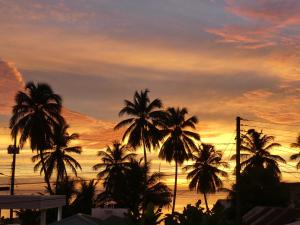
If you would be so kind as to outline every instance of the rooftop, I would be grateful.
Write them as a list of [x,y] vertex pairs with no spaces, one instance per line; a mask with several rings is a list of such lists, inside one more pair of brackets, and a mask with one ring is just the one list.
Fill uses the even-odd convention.
[[45,209],[56,208],[64,206],[66,203],[66,199],[64,195],[50,195],[52,196],[46,195],[0,195],[0,209]]

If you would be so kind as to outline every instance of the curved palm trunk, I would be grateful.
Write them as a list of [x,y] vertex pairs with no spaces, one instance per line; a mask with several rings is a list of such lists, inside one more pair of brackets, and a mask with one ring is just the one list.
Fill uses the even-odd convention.
[[175,177],[174,190],[173,199],[172,214],[173,214],[175,210],[176,200],[177,186],[177,182],[178,168],[178,164],[176,159],[175,162]]
[[204,194],[204,198],[206,207],[206,212],[209,213],[210,211],[208,204],[206,193],[202,193]]
[[52,188],[51,187],[49,178],[46,172],[46,169],[44,157],[42,153],[43,150],[39,150],[40,154],[40,155],[42,166],[43,171],[45,175],[44,178],[47,185],[48,190],[51,195],[53,194]]

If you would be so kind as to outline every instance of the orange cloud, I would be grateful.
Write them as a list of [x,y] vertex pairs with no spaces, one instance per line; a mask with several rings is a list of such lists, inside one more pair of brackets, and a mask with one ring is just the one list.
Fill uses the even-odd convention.
[[222,38],[221,42],[232,43],[237,43],[239,47],[251,49],[256,49],[274,45],[275,43],[274,41],[270,40],[278,30],[276,27],[255,26],[251,27],[250,26],[232,25],[225,25],[224,27],[220,28],[210,28],[206,29],[207,32],[213,34]]
[[111,145],[112,142],[116,140],[121,140],[122,136],[123,130],[119,130],[115,131],[114,129],[115,123],[98,119],[93,118],[82,114],[77,112],[72,111],[66,108],[64,108],[62,113],[66,120],[70,125],[71,131],[80,134],[79,142],[83,147],[88,149],[92,148],[93,149],[99,149]]

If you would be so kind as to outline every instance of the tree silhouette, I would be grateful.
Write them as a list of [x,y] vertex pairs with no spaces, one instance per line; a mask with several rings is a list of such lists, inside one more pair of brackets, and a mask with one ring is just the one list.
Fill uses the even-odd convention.
[[208,206],[207,197],[207,193],[216,193],[217,189],[222,187],[223,183],[220,177],[226,177],[229,175],[218,167],[222,166],[227,167],[228,165],[227,163],[222,161],[222,154],[220,151],[216,151],[213,145],[207,144],[202,143],[197,150],[193,152],[191,159],[194,161],[193,165],[189,165],[183,168],[188,171],[187,179],[191,180],[189,186],[189,190],[195,190],[199,193],[203,193],[207,212],[211,212]]
[[176,200],[177,185],[178,165],[182,165],[184,161],[188,160],[191,154],[192,150],[198,149],[194,141],[200,139],[200,135],[190,130],[191,129],[195,129],[195,126],[198,121],[195,116],[185,119],[188,112],[186,108],[168,108],[165,113],[162,119],[158,121],[159,125],[164,129],[165,139],[161,147],[159,154],[159,158],[164,159],[168,162],[175,161],[175,178],[174,189],[173,202],[172,213],[174,213]]
[[[291,144],[291,147],[296,148],[300,148],[300,136],[297,137],[297,142]],[[290,156],[290,159],[293,160],[298,160],[300,157],[300,152],[295,154],[294,154]],[[296,168],[299,169],[300,167],[300,161],[298,161],[297,165],[296,163]]]
[[111,148],[109,145],[105,151],[99,151],[97,155],[101,157],[101,162],[93,166],[94,171],[100,171],[97,175],[98,179],[104,179],[103,185],[106,191],[100,195],[99,199],[105,199],[105,201],[110,198],[112,198],[116,201],[120,202],[122,198],[124,190],[123,187],[125,180],[124,176],[126,168],[129,163],[131,158],[135,157],[136,154],[132,153],[128,153],[128,147],[118,142],[114,142]]
[[92,208],[94,208],[96,203],[96,187],[98,183],[97,181],[93,180],[87,181],[81,180],[80,182],[80,186],[79,190],[76,191],[76,197],[73,203],[72,204],[72,208],[73,214],[82,213],[91,215]]
[[[241,168],[243,173],[247,173],[253,169],[267,169],[273,171],[274,175],[275,175],[279,178],[281,175],[278,162],[285,163],[287,162],[281,157],[277,155],[272,154],[269,152],[272,148],[281,146],[279,143],[274,142],[274,136],[270,136],[266,135],[261,132],[258,132],[253,129],[249,129],[246,135],[244,135],[242,140],[241,149],[244,153],[240,155],[243,160],[241,163]],[[231,158],[235,159],[236,155]]]
[[135,92],[132,102],[128,100],[124,100],[125,105],[119,113],[119,116],[127,115],[131,117],[118,123],[115,127],[115,129],[119,129],[123,127],[127,127],[127,128],[123,136],[123,141],[127,139],[128,144],[129,144],[135,149],[138,147],[143,147],[144,153],[144,159],[147,163],[147,150],[151,151],[150,150],[159,146],[159,142],[162,138],[162,135],[159,129],[154,125],[154,121],[161,116],[162,112],[160,109],[162,107],[162,103],[160,99],[155,99],[151,102],[148,95],[149,91],[147,89],[139,92]]
[[151,166],[150,162],[146,163],[148,164],[142,163],[142,160],[137,161],[136,159],[132,159],[129,164],[125,174],[126,185],[125,185],[125,206],[129,208],[133,216],[137,221],[140,220],[143,213],[147,208],[148,204],[152,204],[155,208],[160,209],[163,207],[170,205],[172,195],[170,190],[167,185],[160,181],[165,174],[158,172],[150,173]]
[[[60,96],[54,93],[49,85],[39,83],[36,85],[32,82],[26,83],[25,91],[18,92],[15,98],[16,103],[13,107],[13,114],[10,120],[11,135],[16,138],[18,133],[20,134],[19,143],[21,149],[27,140],[30,140],[30,145],[32,150],[36,150],[40,153],[43,173],[46,174],[45,163],[42,152],[50,148],[53,142],[54,127],[64,120],[60,114],[62,105],[62,100]],[[45,180],[50,193],[52,193],[49,177],[45,174]]]
[[69,127],[66,123],[63,123],[57,126],[56,125],[53,140],[53,144],[52,149],[43,151],[39,154],[32,157],[32,162],[37,162],[34,168],[35,171],[39,170],[39,168],[42,173],[42,162],[41,158],[43,158],[45,163],[47,177],[51,178],[55,170],[56,174],[56,183],[62,182],[68,175],[67,168],[69,167],[73,173],[77,176],[77,169],[82,169],[78,161],[69,154],[81,154],[82,151],[80,146],[69,146],[71,141],[79,139],[79,135],[75,133],[69,135],[67,131]]

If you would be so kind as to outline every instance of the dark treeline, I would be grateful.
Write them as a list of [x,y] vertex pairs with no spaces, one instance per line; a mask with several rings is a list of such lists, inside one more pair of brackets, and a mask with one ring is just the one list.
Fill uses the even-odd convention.
[[[228,177],[226,170],[230,165],[222,160],[222,152],[216,149],[213,144],[202,143],[196,129],[198,121],[197,116],[191,116],[186,108],[174,107],[164,108],[161,99],[150,100],[148,89],[134,93],[133,100],[124,100],[124,106],[120,111],[118,116],[127,117],[116,125],[115,129],[125,128],[122,140],[115,141],[103,151],[98,152],[98,162],[92,167],[98,173],[94,180],[87,181],[77,177],[82,165],[72,156],[82,152],[81,146],[72,146],[72,141],[79,139],[79,134],[68,134],[69,125],[61,114],[62,104],[62,98],[54,92],[48,84],[28,82],[24,91],[17,92],[10,121],[11,135],[17,147],[23,148],[25,143],[29,143],[32,150],[36,153],[32,158],[34,164],[34,171],[39,172],[44,178],[46,186],[44,194],[61,194],[67,196],[67,204],[64,208],[62,216],[66,217],[79,213],[91,213],[91,207],[102,207],[112,204],[116,207],[128,208],[128,224],[137,225],[149,225],[163,223],[167,225],[227,225],[234,224],[235,216],[235,185],[229,190],[228,199],[230,206],[226,208],[221,204],[217,204],[210,210],[207,200],[207,195],[218,191],[224,187],[222,179]],[[242,137],[241,172],[241,179],[242,213],[246,212],[255,206],[288,206],[289,198],[286,188],[281,184],[281,174],[279,163],[286,163],[283,158],[270,152],[272,148],[280,146],[273,137],[251,129]],[[177,178],[179,169],[187,160],[190,164],[181,168],[186,172],[190,190],[204,195],[204,203],[198,202],[186,206],[182,212],[176,212]],[[151,162],[147,156],[148,152],[158,150],[158,158],[167,162],[175,162],[174,187],[172,191],[163,181],[164,174],[151,170]],[[27,210],[20,210],[17,214],[23,224],[38,224],[37,211]],[[55,211],[49,211],[47,218],[49,222],[55,220]],[[171,213],[165,215],[161,212],[164,207],[171,208]],[[97,185],[100,180],[103,188],[102,193],[97,193]],[[139,149],[144,150],[142,159],[134,152]],[[300,136],[292,146],[300,147]],[[300,158],[300,153],[291,156],[292,161]],[[296,167],[300,168],[300,161]]]

